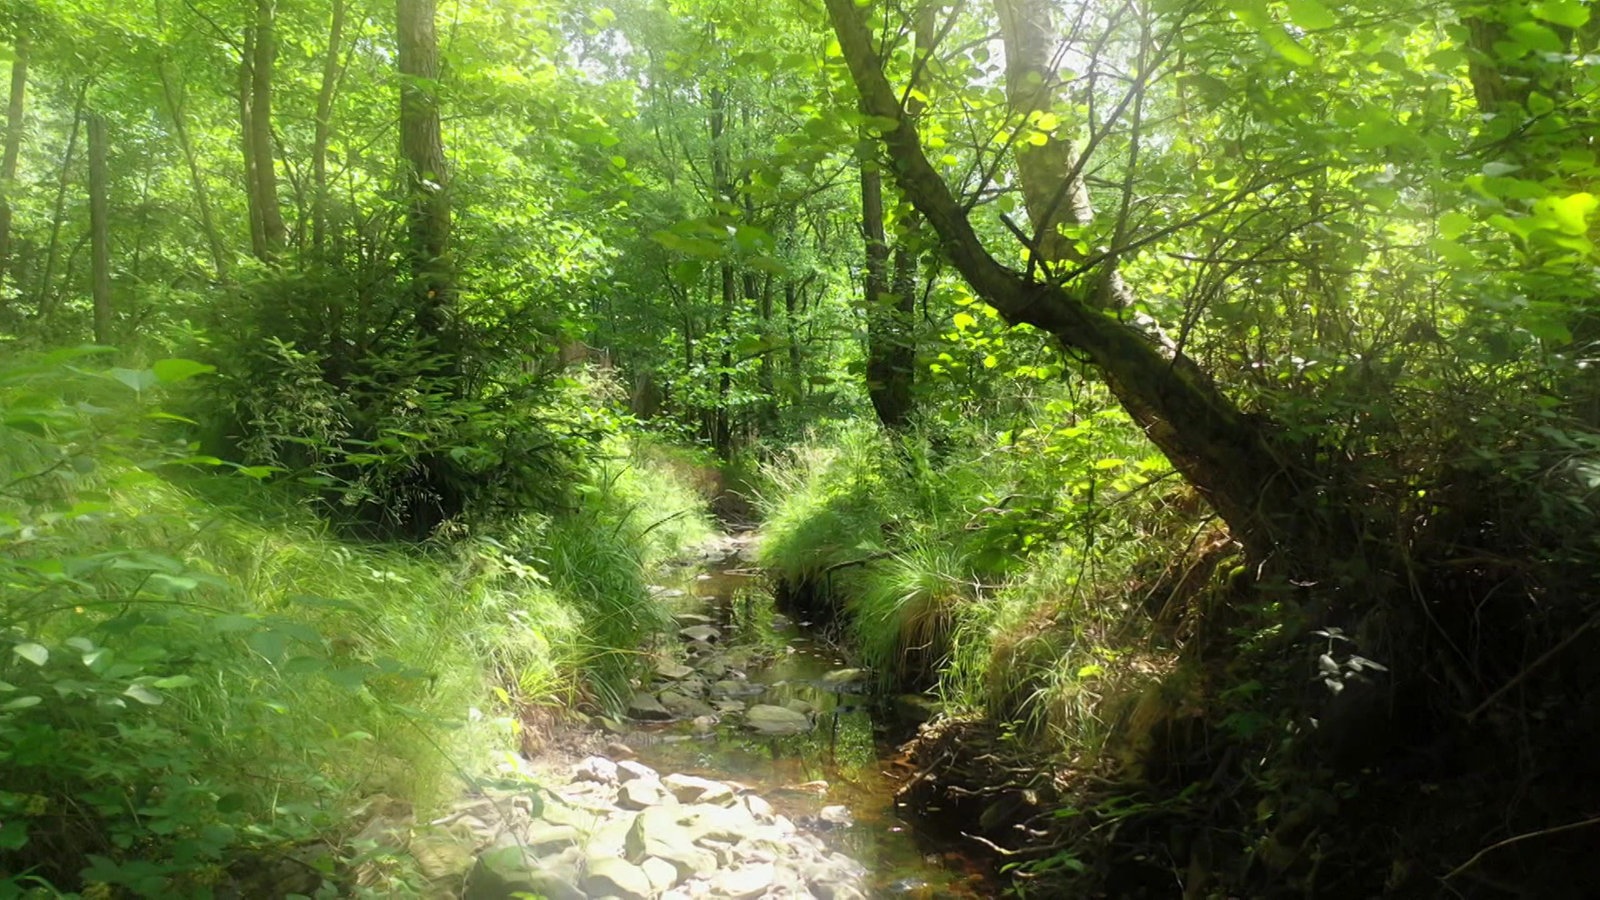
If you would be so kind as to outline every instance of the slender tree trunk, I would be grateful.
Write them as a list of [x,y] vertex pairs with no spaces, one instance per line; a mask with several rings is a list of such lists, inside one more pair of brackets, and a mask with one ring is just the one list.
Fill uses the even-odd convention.
[[774,303],[774,277],[769,273],[764,276],[761,282],[758,309],[761,326],[762,347],[759,365],[758,382],[762,396],[762,425],[769,427],[776,423],[778,411],[775,364],[773,358],[775,352]]
[[399,68],[401,74],[400,113],[402,155],[406,164],[406,189],[408,197],[409,249],[417,326],[422,335],[435,339],[440,350],[449,358],[456,352],[450,321],[453,299],[453,275],[447,255],[451,223],[447,165],[444,152],[436,89],[440,73],[435,25],[435,0],[397,0]]
[[227,281],[228,265],[224,243],[216,224],[200,164],[187,124],[185,108],[179,89],[174,85],[170,64],[164,60],[158,66],[163,90],[163,96],[170,117],[174,125],[174,134],[185,160],[196,202],[197,213],[213,263],[215,274],[219,281]]
[[327,164],[328,146],[331,134],[332,108],[341,74],[341,68],[339,63],[346,10],[345,0],[333,0],[332,15],[320,89],[318,93],[315,128],[313,140],[313,182],[312,245],[319,255],[325,251],[329,198]]
[[109,224],[109,181],[107,161],[107,143],[105,121],[99,114],[91,112],[88,117],[90,228],[94,340],[98,344],[111,345],[114,339],[112,294],[111,290]]
[[[733,360],[732,355],[731,330],[738,297],[735,272],[731,261],[724,259],[719,262],[721,317],[721,349],[719,364],[717,401],[713,414],[712,443],[718,455],[726,459],[732,451],[732,424],[728,403],[731,393]],[[716,202],[732,202],[732,182],[727,141],[727,93],[722,88],[712,88],[709,93],[710,106],[709,117],[713,187]]]
[[59,258],[60,236],[65,217],[65,203],[70,184],[71,169],[83,120],[83,107],[87,84],[87,80],[79,89],[74,107],[72,124],[60,168],[56,195],[53,206],[44,266],[37,282],[36,304],[40,321],[47,320],[53,315],[56,293],[53,289],[53,276]]
[[27,36],[18,37],[15,45],[4,139],[3,158],[0,158],[0,283],[11,274],[12,238],[12,206],[10,197],[15,187],[23,128],[24,104],[28,73],[30,45]]
[[275,261],[285,246],[286,232],[278,202],[272,127],[272,95],[273,73],[277,52],[277,43],[275,31],[276,0],[256,0],[253,55],[251,70],[251,101],[248,139],[250,143],[256,176],[255,186],[262,231],[264,253],[261,258],[265,261]]
[[237,91],[240,115],[240,137],[246,202],[253,256],[264,260],[270,257],[260,200],[259,181],[259,165],[253,136],[255,132],[255,118],[253,86],[254,82],[253,70],[255,61],[256,30],[253,25],[246,28],[241,56]]
[[787,353],[789,365],[789,382],[791,403],[802,396],[803,366],[796,319],[798,304],[798,286],[793,280],[785,281],[784,292],[785,326],[787,342]]
[[1047,333],[1098,370],[1117,399],[1179,472],[1203,494],[1237,537],[1260,558],[1281,547],[1308,548],[1322,530],[1301,479],[1307,465],[1263,423],[1245,414],[1194,366],[1179,365],[1153,337],[1105,312],[1103,277],[1066,285],[1037,281],[1001,264],[985,249],[965,211],[924,153],[917,130],[881,69],[871,37],[854,0],[824,0],[866,112],[897,123],[882,136],[901,187],[941,239],[943,251],[980,297],[1012,324],[1028,324]]

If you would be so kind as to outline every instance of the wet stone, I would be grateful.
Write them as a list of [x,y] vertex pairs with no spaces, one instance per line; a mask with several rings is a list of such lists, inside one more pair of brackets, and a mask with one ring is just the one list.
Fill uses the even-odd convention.
[[654,672],[661,678],[674,681],[681,680],[695,673],[695,669],[689,666],[680,663],[668,661],[657,662]]
[[663,691],[658,698],[664,706],[673,712],[676,717],[687,718],[713,714],[715,710],[706,702],[697,698],[688,696],[676,691]]
[[673,718],[673,714],[654,695],[642,692],[634,694],[629,704],[627,712],[630,718],[642,721],[666,721]]
[[734,698],[744,696],[753,696],[764,692],[764,686],[746,681],[730,679],[715,681],[710,690],[713,698]]
[[747,727],[763,734],[775,736],[799,734],[811,730],[812,724],[809,718],[804,714],[784,707],[763,704],[750,707],[745,714],[745,723]]
[[715,627],[708,624],[700,624],[682,628],[679,632],[680,636],[687,640],[708,643],[713,643],[721,639],[722,635],[721,631]]
[[853,824],[853,817],[848,807],[841,805],[830,805],[822,808],[817,816],[819,820],[832,826],[843,827]]

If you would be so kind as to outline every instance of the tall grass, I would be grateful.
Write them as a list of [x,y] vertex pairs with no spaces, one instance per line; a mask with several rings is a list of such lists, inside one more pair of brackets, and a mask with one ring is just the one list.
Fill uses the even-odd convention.
[[41,878],[64,887],[100,883],[145,896],[203,895],[239,853],[336,835],[349,826],[343,815],[364,798],[386,794],[425,812],[492,767],[496,753],[514,745],[521,710],[585,698],[613,704],[634,663],[631,650],[663,622],[644,590],[645,565],[708,529],[697,494],[616,439],[612,461],[595,472],[578,509],[506,520],[428,545],[384,545],[344,540],[281,489],[241,475],[195,474],[180,443],[156,429],[143,374],[69,376],[45,367],[0,371],[0,697],[0,877]]
[[892,689],[936,688],[947,707],[986,714],[1036,743],[1091,757],[1099,753],[1138,696],[1165,671],[1170,652],[1152,644],[1138,587],[1184,549],[1183,513],[1168,511],[1161,483],[1165,462],[1144,457],[1140,437],[1127,421],[1096,412],[1090,421],[1050,423],[1042,414],[1061,411],[1046,404],[1037,425],[986,432],[976,427],[890,438],[867,426],[816,435],[769,463],[764,475],[762,561],[777,578],[825,595],[860,658]]

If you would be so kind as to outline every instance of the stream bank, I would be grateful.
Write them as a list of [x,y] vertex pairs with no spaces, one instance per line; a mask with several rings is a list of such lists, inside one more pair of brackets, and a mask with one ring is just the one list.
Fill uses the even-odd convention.
[[873,675],[857,667],[805,619],[797,620],[778,612],[768,580],[753,564],[753,536],[720,538],[654,590],[678,620],[677,637],[659,649],[653,673],[631,698],[628,719],[596,721],[641,762],[657,769],[727,780],[769,800],[776,811],[865,869],[864,888],[873,897],[991,897],[998,892],[972,845],[937,839],[910,818],[897,792],[914,774],[899,748],[925,710],[909,698],[877,697]]
[[[402,811],[375,814],[356,839],[407,859],[433,897],[502,900],[532,895],[558,900],[614,897],[629,900],[864,900],[869,897],[978,899],[998,894],[985,865],[957,841],[942,841],[908,819],[898,792],[914,775],[899,747],[908,723],[892,711],[907,706],[874,698],[871,678],[804,622],[777,613],[766,581],[749,563],[750,539],[738,537],[718,540],[652,590],[677,618],[677,631],[655,647],[653,669],[637,686],[624,719],[591,716],[588,728],[554,730],[558,740],[530,759],[514,759],[504,784],[483,785],[431,822],[417,824]],[[353,873],[359,883],[374,884],[379,872],[371,862]]]

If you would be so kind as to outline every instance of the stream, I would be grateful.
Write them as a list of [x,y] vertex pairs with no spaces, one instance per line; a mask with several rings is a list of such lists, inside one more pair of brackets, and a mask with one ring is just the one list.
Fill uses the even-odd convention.
[[622,739],[643,763],[662,771],[682,772],[747,786],[804,829],[819,835],[829,848],[859,861],[868,871],[872,896],[980,898],[996,895],[981,863],[958,847],[936,842],[899,813],[894,792],[910,773],[898,759],[894,737],[905,737],[911,729],[870,693],[871,679],[804,622],[796,622],[777,611],[765,577],[747,561],[751,543],[736,537],[718,544],[701,563],[679,570],[676,578],[654,590],[659,600],[671,608],[680,628],[675,661],[660,663],[655,680],[636,694],[629,723],[618,723]]

